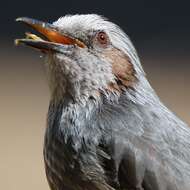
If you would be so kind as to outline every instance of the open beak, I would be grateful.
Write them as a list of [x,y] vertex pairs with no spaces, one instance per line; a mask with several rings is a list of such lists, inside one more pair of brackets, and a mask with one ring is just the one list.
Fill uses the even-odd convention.
[[30,33],[26,33],[26,38],[22,39],[16,39],[15,42],[16,45],[20,44],[24,44],[30,46],[43,52],[47,52],[51,51],[56,52],[61,52],[65,51],[65,47],[67,49],[72,46],[78,46],[82,48],[86,47],[85,46],[85,44],[79,40],[71,37],[67,35],[61,34],[57,27],[51,24],[33,19],[24,17],[20,17],[22,18],[17,18],[16,21],[22,22],[28,25],[34,29],[38,32],[44,37],[47,39],[44,39],[34,34]]

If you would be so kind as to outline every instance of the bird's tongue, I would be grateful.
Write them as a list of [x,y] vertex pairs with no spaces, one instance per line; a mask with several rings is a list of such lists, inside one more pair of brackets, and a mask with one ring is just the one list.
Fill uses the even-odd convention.
[[[66,35],[61,34],[55,26],[51,24],[43,22],[37,20],[24,17],[20,17],[22,18],[18,18],[15,20],[24,23],[28,25],[34,29],[41,34],[50,42],[66,45],[76,45],[83,48],[85,47],[85,44],[77,39],[70,37]],[[26,39],[28,39],[38,41],[46,41],[41,38],[35,35],[30,33],[26,33]],[[23,42],[23,38],[22,40],[17,39],[19,40],[16,40],[16,44],[18,44],[21,42]]]

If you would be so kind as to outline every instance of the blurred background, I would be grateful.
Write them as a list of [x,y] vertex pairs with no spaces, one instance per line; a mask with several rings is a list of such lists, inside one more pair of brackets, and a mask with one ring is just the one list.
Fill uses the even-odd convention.
[[37,0],[25,1],[18,1],[5,1],[1,6],[0,16],[1,20],[0,25],[0,189],[9,190],[31,190],[38,189],[43,190],[48,189],[44,171],[42,151],[43,149],[43,140],[49,99],[49,95],[42,59],[40,59],[40,54],[30,49],[19,47],[15,47],[13,42],[14,38],[23,37],[25,31],[31,30],[30,29],[14,21],[16,17],[22,16],[26,16],[51,22],[66,14],[85,13],[95,13],[103,15],[122,27],[126,33],[130,36],[136,47],[149,80],[164,103],[186,122],[190,124],[190,37],[190,2],[183,0],[179,1],[175,0],[159,1],[142,0],[108,1],[97,0],[91,1],[79,1],[74,0],[64,1],[41,1]]

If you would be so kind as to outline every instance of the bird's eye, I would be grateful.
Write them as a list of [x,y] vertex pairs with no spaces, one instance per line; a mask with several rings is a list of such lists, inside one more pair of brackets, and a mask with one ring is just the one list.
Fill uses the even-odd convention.
[[104,45],[108,44],[109,39],[108,38],[107,34],[104,32],[99,32],[97,35],[97,39],[100,44]]

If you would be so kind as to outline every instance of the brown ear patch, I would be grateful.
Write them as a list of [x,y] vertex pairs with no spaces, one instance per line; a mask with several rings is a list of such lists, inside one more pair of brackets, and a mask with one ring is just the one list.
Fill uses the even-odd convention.
[[135,71],[133,66],[128,56],[123,53],[123,52],[115,48],[114,49],[110,49],[105,52],[104,55],[107,60],[108,58],[112,65],[112,71],[116,78],[116,83],[114,84],[109,84],[108,89],[113,91],[114,90],[120,91],[124,89],[124,88],[133,87],[134,83],[138,80],[137,79],[135,76]]

